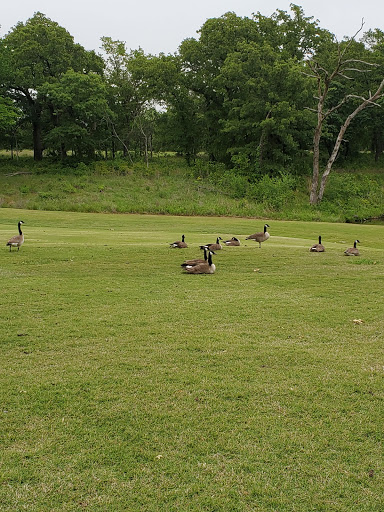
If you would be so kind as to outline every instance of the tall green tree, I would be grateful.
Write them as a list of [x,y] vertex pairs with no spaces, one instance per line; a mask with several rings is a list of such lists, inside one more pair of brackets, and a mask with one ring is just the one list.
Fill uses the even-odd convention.
[[122,149],[124,156],[130,156],[129,152],[133,147],[133,143],[136,138],[134,133],[137,127],[135,123],[136,118],[141,115],[146,106],[148,99],[147,89],[140,79],[133,76],[131,69],[137,59],[141,61],[146,59],[142,50],[128,51],[124,42],[107,37],[102,37],[102,44],[106,57],[106,70],[105,70],[108,87],[107,97],[112,114],[107,117],[110,133],[111,149],[114,156],[116,149]]
[[228,56],[235,51],[239,44],[246,41],[255,40],[257,36],[255,23],[250,19],[238,17],[235,13],[229,12],[218,18],[213,18],[206,21],[199,31],[200,36],[198,40],[193,38],[184,40],[180,46],[180,54],[188,88],[202,99],[201,113],[203,117],[204,129],[206,136],[206,149],[211,159],[228,162],[227,148],[232,145],[231,138],[220,129],[221,121],[227,118],[227,113],[224,105],[225,97],[223,88],[217,89],[216,82],[220,77],[222,68]]
[[[114,116],[110,123],[110,129],[117,146],[122,145],[125,155],[135,145],[142,149],[147,158],[156,136],[158,146],[164,143],[185,155],[189,162],[193,159],[200,147],[202,132],[198,122],[198,98],[186,85],[180,57],[176,55],[147,55],[140,49],[128,52],[123,42],[103,37],[103,48],[106,54],[106,73],[109,86],[109,100]],[[160,123],[160,129],[155,128]]]
[[157,117],[161,120],[163,129],[168,130],[166,140],[180,153],[184,154],[188,163],[194,160],[197,153],[201,148],[204,137],[204,127],[202,123],[201,109],[202,103],[200,97],[188,87],[188,81],[183,68],[183,63],[179,55],[156,55],[137,55],[131,66],[132,76],[142,84],[145,89],[148,103],[166,113],[162,116]]
[[[373,152],[376,163],[384,152],[384,99],[382,98],[377,101],[381,108],[376,108],[366,109],[360,116],[362,121],[358,126],[356,132],[355,139],[361,140],[362,136],[366,141],[366,145],[364,149],[368,148]],[[384,75],[384,31],[376,28],[375,30],[370,30],[364,34],[362,41],[366,46],[371,55],[371,60],[378,65],[364,78],[371,91]]]
[[300,72],[302,66],[293,60],[284,57],[267,43],[259,44],[252,42],[239,45],[237,51],[230,54],[223,65],[220,77],[216,82],[221,88],[224,98],[224,106],[227,112],[226,118],[220,121],[221,130],[231,137],[231,145],[227,147],[227,154],[233,159],[237,160],[240,154],[251,163],[252,174],[266,172],[273,173],[285,169],[293,160],[297,160],[308,146],[310,132],[312,125],[311,117],[304,107],[311,95],[307,80]]
[[68,31],[38,11],[25,23],[18,23],[3,39],[1,47],[1,61],[5,64],[0,73],[0,88],[23,110],[25,118],[31,125],[33,134],[34,157],[37,161],[42,159],[44,144],[44,132],[43,119],[45,111],[48,107],[42,88],[49,84],[57,83],[69,69],[82,73],[96,72],[101,74],[103,67],[103,60],[92,51],[88,52],[80,44],[75,44],[73,38]]
[[49,116],[53,120],[51,128],[46,135],[45,140],[48,147],[65,157],[69,148],[79,157],[93,157],[96,149],[103,150],[103,141],[109,136],[106,132],[107,126],[107,117],[112,116],[107,99],[107,87],[103,78],[96,74],[87,74],[76,72],[71,69],[61,76],[60,80],[46,84],[39,89],[45,99],[45,103],[49,106]]
[[15,106],[12,101],[8,98],[4,98],[0,97],[0,132],[6,133],[10,128],[14,126],[21,113]]
[[14,104],[9,98],[0,97],[0,144],[4,147],[11,148],[11,153],[13,157],[13,147],[18,147],[17,136],[18,123],[22,116],[21,112]]
[[304,110],[305,101],[310,93],[311,86],[301,72],[304,58],[309,51],[317,48],[322,31],[312,17],[305,17],[301,7],[291,5],[292,15],[280,10],[268,18],[259,13],[250,18],[241,18],[232,13],[227,13],[220,18],[208,20],[201,29],[199,40],[187,39],[180,45],[180,53],[190,89],[200,96],[204,103],[202,111],[207,135],[207,150],[213,160],[218,160],[229,164],[241,154],[249,161],[250,168],[259,172],[271,172],[286,165],[307,146],[308,136],[313,125],[309,115]]

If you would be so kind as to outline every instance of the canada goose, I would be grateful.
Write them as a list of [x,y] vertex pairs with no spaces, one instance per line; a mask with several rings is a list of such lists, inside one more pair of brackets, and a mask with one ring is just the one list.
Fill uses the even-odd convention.
[[320,235],[318,239],[319,241],[318,243],[313,245],[309,250],[311,252],[325,252],[325,249],[321,242],[321,237]]
[[183,233],[182,237],[182,241],[176,241],[170,244],[170,248],[187,248],[188,246],[185,242],[185,236]]
[[240,240],[238,238],[234,237],[233,237],[229,240],[224,241],[224,243],[228,246],[240,246]]
[[17,247],[19,251],[21,245],[24,243],[24,236],[21,230],[21,224],[25,224],[24,223],[22,220],[18,222],[18,226],[19,234],[14,236],[8,241],[6,245],[10,247],[10,252],[12,247]]
[[269,239],[270,237],[270,235],[267,230],[267,227],[271,227],[267,224],[265,224],[264,227],[264,231],[253,234],[247,237],[246,236],[246,240],[254,240],[258,242],[259,242],[259,248],[261,248],[261,243]]
[[212,256],[213,252],[212,251],[208,251],[208,257],[207,261],[205,261],[196,265],[192,266],[188,266],[184,267],[184,269],[187,273],[194,274],[212,274],[214,273],[216,268],[215,264],[213,264],[212,260]]
[[213,243],[200,246],[200,249],[208,249],[214,251],[223,249],[220,243],[221,237],[217,237],[216,243]]
[[344,251],[344,254],[348,256],[352,255],[357,256],[361,255],[360,254],[359,251],[356,246],[357,243],[360,243],[359,240],[356,240],[355,239],[353,248],[349,248]]
[[[207,261],[208,257],[208,251],[205,247],[204,249],[204,259],[199,258],[187,260],[183,263],[180,265],[184,268],[188,266],[188,267],[195,266],[201,263],[205,263]],[[216,254],[212,251],[211,252],[212,254]]]

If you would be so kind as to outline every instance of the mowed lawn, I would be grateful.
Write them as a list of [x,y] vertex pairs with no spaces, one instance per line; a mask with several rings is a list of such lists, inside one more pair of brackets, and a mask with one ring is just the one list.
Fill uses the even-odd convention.
[[[382,512],[384,508],[383,440],[384,418],[384,350],[384,226],[270,221],[255,219],[86,214],[0,209],[0,262],[1,294],[0,355],[1,403],[0,511],[209,511]],[[214,242],[217,236],[227,239],[237,235],[242,247],[225,248],[214,256],[215,275],[184,275],[180,266],[184,259],[200,256],[199,244]],[[6,242],[15,233],[18,219],[24,221],[25,242],[20,251],[9,252]],[[271,238],[261,246],[244,237],[261,230],[267,221]],[[359,238],[361,257],[345,257],[342,252]],[[308,252],[321,234],[327,251],[322,255]],[[168,246],[184,233],[189,247],[181,251]]]

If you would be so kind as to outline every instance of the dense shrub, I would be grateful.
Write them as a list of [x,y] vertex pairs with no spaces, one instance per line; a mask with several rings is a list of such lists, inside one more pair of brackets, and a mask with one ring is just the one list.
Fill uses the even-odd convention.
[[362,221],[368,218],[382,216],[384,213],[384,181],[381,175],[376,175],[357,173],[356,172],[350,173],[342,172],[344,173],[334,173],[330,176],[321,206],[323,211],[342,212],[344,219],[350,222],[355,222]]
[[267,175],[262,176],[257,182],[249,186],[247,197],[256,201],[265,203],[272,209],[280,210],[288,201],[292,199],[292,195],[297,186],[297,179],[290,175],[286,174],[282,174],[278,177],[271,177]]

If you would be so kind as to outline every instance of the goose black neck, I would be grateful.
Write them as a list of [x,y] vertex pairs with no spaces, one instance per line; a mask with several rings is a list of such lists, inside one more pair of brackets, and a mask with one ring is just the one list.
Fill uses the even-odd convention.
[[209,250],[208,259],[208,263],[211,267],[212,263],[212,255],[210,251]]
[[183,243],[185,239],[185,235],[182,235],[182,241]]
[[22,235],[21,226],[21,222],[18,222],[18,226],[19,234]]
[[319,236],[319,244],[321,244],[321,236]]

